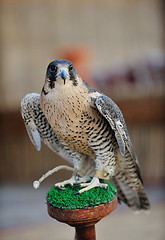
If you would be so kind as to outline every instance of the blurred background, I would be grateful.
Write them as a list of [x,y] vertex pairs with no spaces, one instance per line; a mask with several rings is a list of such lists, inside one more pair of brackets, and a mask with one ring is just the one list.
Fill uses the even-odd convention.
[[[60,157],[51,152],[47,147],[43,146],[38,153],[28,138],[20,113],[20,100],[27,92],[40,92],[43,86],[46,68],[49,62],[56,59],[67,59],[72,61],[83,79],[112,98],[120,107],[127,123],[130,135],[138,156],[146,189],[149,195],[152,206],[152,211],[150,215],[143,215],[135,216],[125,207],[119,206],[117,211],[97,225],[98,239],[109,239],[110,234],[113,239],[140,239],[161,240],[165,238],[163,223],[165,219],[164,196],[165,164],[165,29],[165,4],[163,0],[55,0],[0,0],[0,123],[0,157],[1,161],[0,174],[0,236],[2,240],[19,239],[73,239],[73,229],[50,219],[47,215],[45,203],[45,194],[54,183],[71,177],[69,172],[62,171],[49,178],[42,184],[40,189],[36,191],[32,189],[32,182],[50,169],[61,164],[67,164]],[[114,230],[117,224],[120,231]]]

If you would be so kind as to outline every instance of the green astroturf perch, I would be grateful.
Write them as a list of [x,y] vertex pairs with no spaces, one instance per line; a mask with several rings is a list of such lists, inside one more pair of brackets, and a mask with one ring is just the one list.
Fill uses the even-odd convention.
[[65,185],[64,190],[62,190],[55,186],[50,189],[47,194],[46,199],[48,203],[54,207],[62,209],[83,209],[91,207],[102,204],[105,204],[112,200],[113,200],[116,195],[116,189],[113,185],[108,182],[107,181],[108,187],[107,189],[98,187],[96,188],[91,189],[80,194],[75,194],[82,188],[78,186]]

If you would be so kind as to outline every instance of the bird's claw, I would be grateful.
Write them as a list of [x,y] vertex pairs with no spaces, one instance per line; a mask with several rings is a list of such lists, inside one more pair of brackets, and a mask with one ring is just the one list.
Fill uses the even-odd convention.
[[76,192],[72,195],[78,195],[79,194],[79,190],[78,192]]
[[76,195],[89,190],[96,187],[99,187],[108,189],[108,185],[104,183],[100,183],[99,179],[97,177],[93,177],[91,181],[89,182],[85,182],[85,180],[89,181],[90,177],[80,177],[79,179],[75,176],[74,175],[68,180],[66,180],[62,182],[56,183],[55,186],[61,190],[65,190],[65,185],[69,185],[74,188],[79,187],[85,187],[81,189],[77,192],[73,194]]
[[61,190],[64,190],[67,189],[61,186],[55,185],[55,187]]
[[71,178],[62,182],[56,183],[55,186],[58,187],[58,188],[63,190],[65,188],[61,188],[64,187],[66,185],[74,186],[72,185],[76,182],[75,177],[76,176],[72,176]]
[[100,183],[98,178],[97,177],[93,177],[92,181],[88,183],[81,183],[80,186],[83,187],[85,187],[74,194],[74,195],[77,194],[84,192],[96,187],[106,188],[107,189],[109,188],[107,184],[103,183]]
[[78,186],[82,186],[80,184],[83,182],[89,181],[91,178],[88,176],[80,177],[73,175],[71,178],[62,182],[57,183],[54,185],[60,189],[64,190],[65,189],[61,187],[64,187],[65,185],[69,185],[74,188]]
[[73,188],[80,187],[81,186],[79,182],[78,184],[75,184],[71,187]]

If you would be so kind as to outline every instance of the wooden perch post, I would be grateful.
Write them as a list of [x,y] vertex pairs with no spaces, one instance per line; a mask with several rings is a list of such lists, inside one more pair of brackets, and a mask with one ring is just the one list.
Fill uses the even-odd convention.
[[47,203],[48,210],[48,214],[53,218],[59,221],[67,224],[73,227],[75,227],[75,240],[94,240],[96,239],[95,228],[95,224],[101,220],[103,218],[111,213],[117,206],[117,198],[115,197],[114,199],[105,204],[102,204],[84,209],[63,209],[57,208]]

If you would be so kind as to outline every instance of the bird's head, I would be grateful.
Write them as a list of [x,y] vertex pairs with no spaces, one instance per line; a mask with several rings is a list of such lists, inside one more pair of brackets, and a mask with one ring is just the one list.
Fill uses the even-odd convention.
[[47,87],[50,89],[52,89],[56,87],[57,86],[71,85],[75,86],[79,83],[78,82],[79,77],[75,69],[70,61],[66,60],[55,60],[48,65],[46,73],[46,79]]

